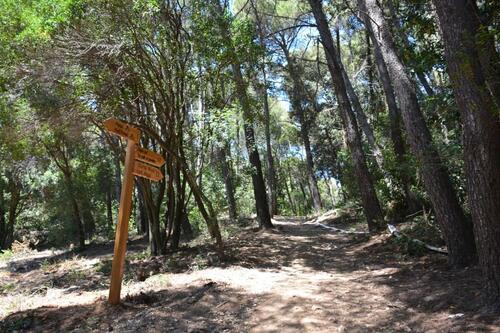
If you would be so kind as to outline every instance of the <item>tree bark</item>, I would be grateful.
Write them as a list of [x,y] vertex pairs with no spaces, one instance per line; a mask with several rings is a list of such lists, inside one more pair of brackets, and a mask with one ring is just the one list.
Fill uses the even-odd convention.
[[308,184],[310,189],[314,210],[318,213],[322,208],[322,203],[317,183],[317,179],[314,170],[314,166],[309,135],[309,130],[308,125],[304,125],[301,127],[300,132],[304,145],[306,161],[306,168],[307,172]]
[[1,193],[0,194],[0,249],[6,249],[10,248],[14,239],[14,234],[15,222],[19,213],[18,208],[21,202],[21,190],[19,182],[14,179],[11,172],[7,172],[8,183],[7,186],[10,197],[8,205],[8,210],[6,210],[6,205],[4,195],[4,190],[0,189]]
[[466,0],[456,0],[452,2],[440,0],[433,0],[439,19],[448,67],[448,71],[453,88],[456,102],[460,110],[463,126],[463,135],[465,168],[467,180],[468,199],[473,219],[474,231],[480,264],[487,282],[487,293],[489,300],[500,307],[500,126],[499,109],[488,85],[487,78],[488,73],[484,73],[485,67],[481,62],[479,34],[481,27],[478,16],[473,14],[476,10],[474,2]]
[[271,217],[278,214],[277,197],[277,189],[276,174],[274,164],[274,160],[272,150],[271,140],[270,123],[270,112],[267,89],[267,76],[265,72],[265,68],[263,68],[262,73],[264,80],[264,86],[262,89],[262,95],[264,110],[264,129],[266,145],[267,169],[268,173],[269,201],[269,208]]
[[383,216],[370,173],[368,168],[363,150],[359,131],[355,115],[352,109],[351,104],[346,89],[346,84],[343,78],[341,65],[339,63],[332,37],[322,6],[321,0],[309,0],[316,22],[322,43],[324,48],[328,66],[333,82],[345,131],[346,131],[347,143],[353,159],[359,189],[361,196],[363,209],[368,225],[370,231],[375,230],[379,221],[383,221]]
[[66,178],[68,189],[70,193],[70,199],[73,212],[74,223],[77,229],[78,238],[79,244],[79,248],[82,249],[85,247],[85,233],[83,223],[81,219],[80,208],[77,201],[76,197],[76,193],[74,193],[74,188],[72,180],[70,176]]
[[185,239],[192,239],[193,237],[193,230],[190,223],[187,212],[184,209],[183,218],[181,223],[181,227],[182,233]]
[[367,28],[371,35],[374,42],[379,47],[390,78],[394,84],[394,91],[400,105],[404,124],[406,129],[410,146],[419,163],[423,181],[448,247],[449,255],[449,263],[454,266],[462,266],[472,264],[475,259],[475,248],[471,223],[465,217],[452,185],[447,171],[440,158],[436,149],[433,144],[431,135],[428,129],[418,103],[415,88],[402,62],[398,57],[391,32],[381,9],[375,0],[358,0],[358,4]]
[[[404,31],[401,23],[398,16],[396,9],[394,5],[393,0],[388,0],[387,3],[390,13],[391,23],[398,33],[404,48],[409,51],[411,51],[411,47],[408,40],[408,37]],[[425,91],[428,96],[434,96],[434,91],[428,82],[424,72],[420,68],[416,68],[413,65],[413,69],[416,77],[421,84]]]
[[[385,96],[390,122],[390,135],[396,157],[397,162],[400,167],[405,165],[406,161],[406,151],[405,144],[401,129],[401,112],[398,106],[394,92],[394,89],[381,53],[379,45],[377,43],[373,43],[374,56],[378,74]],[[399,173],[398,177],[401,182],[403,192],[409,211],[415,212],[417,204],[414,196],[410,189],[410,184],[411,180],[405,170],[399,170]],[[368,30],[367,33],[369,35]]]

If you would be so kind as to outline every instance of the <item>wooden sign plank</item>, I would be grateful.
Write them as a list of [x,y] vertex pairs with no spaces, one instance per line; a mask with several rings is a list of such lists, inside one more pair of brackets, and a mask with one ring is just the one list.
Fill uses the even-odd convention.
[[114,254],[112,264],[110,289],[109,290],[109,298],[108,300],[110,304],[120,304],[120,296],[123,274],[128,234],[128,226],[131,210],[131,201],[134,182],[133,181],[133,174],[135,159],[136,145],[134,141],[129,140],[127,144],[127,149],[125,159],[125,164],[118,217],[114,247]]
[[110,118],[105,120],[103,124],[106,129],[110,132],[132,141],[136,143],[139,141],[141,133],[140,130],[126,123],[114,118]]
[[139,147],[137,147],[136,156],[136,160],[142,161],[155,166],[157,167],[161,167],[165,162],[164,158],[159,154],[150,150]]
[[153,166],[137,161],[134,164],[134,168],[133,173],[134,175],[146,178],[155,181],[159,181],[163,179],[163,175],[161,171],[157,168]]

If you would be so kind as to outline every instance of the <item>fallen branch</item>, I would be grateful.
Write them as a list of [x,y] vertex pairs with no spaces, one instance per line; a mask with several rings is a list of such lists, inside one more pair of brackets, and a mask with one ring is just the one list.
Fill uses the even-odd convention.
[[413,242],[423,246],[428,249],[432,251],[447,255],[448,251],[438,247],[430,245],[420,240],[416,239],[414,239],[404,234],[399,232],[395,226],[391,224],[387,224],[388,230],[391,235],[397,238],[405,237],[409,240]]
[[304,224],[314,225],[325,229],[330,230],[341,233],[348,234],[368,234],[368,232],[362,231],[351,231],[345,230],[330,226],[317,222],[307,222]]

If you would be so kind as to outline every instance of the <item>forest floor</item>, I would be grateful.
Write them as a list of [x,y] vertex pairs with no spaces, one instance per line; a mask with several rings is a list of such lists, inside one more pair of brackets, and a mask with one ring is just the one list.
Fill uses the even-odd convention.
[[[439,254],[428,254],[418,257],[404,255],[397,244],[386,234],[372,236],[332,232],[301,218],[276,218],[275,223],[279,228],[275,231],[257,231],[248,227],[226,240],[227,258],[220,260],[210,245],[192,245],[165,257],[146,258],[145,251],[147,245],[144,240],[134,239],[129,244],[124,285],[122,292],[124,303],[119,306],[109,306],[106,301],[112,251],[112,243],[91,246],[84,252],[32,252],[0,264],[0,332],[9,332],[284,332],[500,332],[500,318],[480,312],[479,292],[481,283],[477,269],[450,270],[446,265],[446,258]],[[351,228],[333,219],[331,224],[341,228]]]

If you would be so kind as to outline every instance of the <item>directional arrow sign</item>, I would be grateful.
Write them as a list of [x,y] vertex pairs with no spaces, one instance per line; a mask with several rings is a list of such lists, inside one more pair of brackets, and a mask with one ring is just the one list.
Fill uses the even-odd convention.
[[163,179],[163,175],[161,171],[157,168],[141,162],[136,161],[134,164],[134,168],[133,173],[134,175],[146,178],[155,181],[159,181]]
[[164,159],[161,155],[150,150],[145,149],[140,147],[137,147],[136,156],[135,155],[136,160],[142,161],[155,166],[160,167],[165,163]]
[[110,132],[137,143],[139,141],[141,133],[140,130],[132,126],[117,119],[111,118],[103,122],[105,128]]

